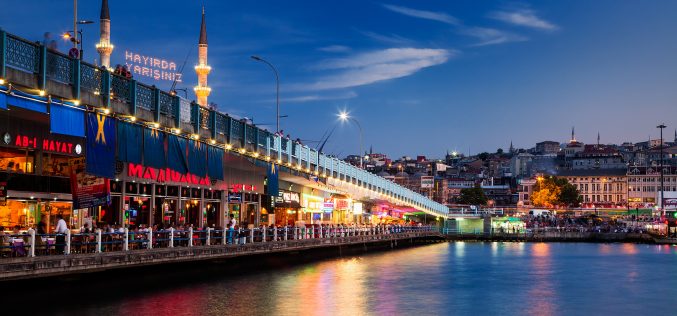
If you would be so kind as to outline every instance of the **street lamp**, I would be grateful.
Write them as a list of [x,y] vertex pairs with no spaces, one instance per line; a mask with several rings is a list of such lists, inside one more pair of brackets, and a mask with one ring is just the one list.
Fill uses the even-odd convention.
[[[77,45],[79,45],[79,59],[82,60],[83,58],[83,33],[82,29],[77,29],[75,33],[71,34],[74,31],[68,31],[63,34],[62,37],[65,40],[70,40],[74,45],[77,49]],[[95,23],[93,21],[85,20],[81,20],[76,22],[76,25],[82,25],[91,24]],[[77,33],[78,37],[74,34]]]
[[277,70],[271,63],[264,59],[258,56],[254,55],[253,54],[250,58],[256,61],[262,62],[266,64],[271,68],[274,73],[276,81],[276,133],[280,133],[280,126],[279,121],[280,117],[279,104],[279,75]]
[[357,126],[359,130],[360,136],[360,150],[359,154],[360,158],[360,168],[363,169],[363,154],[362,156],[363,148],[363,133],[361,125],[358,120],[353,117],[349,116],[348,112],[343,111],[338,114],[338,116],[341,121],[346,122],[349,120],[354,122]]
[[664,177],[663,156],[663,129],[667,127],[666,126],[665,124],[661,124],[656,127],[660,129],[660,187],[661,185],[660,192],[660,200],[661,210],[663,213],[664,209]]

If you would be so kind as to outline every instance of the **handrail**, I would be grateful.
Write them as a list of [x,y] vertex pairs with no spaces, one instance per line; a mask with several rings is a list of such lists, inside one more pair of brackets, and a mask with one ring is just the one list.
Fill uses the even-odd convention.
[[438,228],[434,226],[413,226],[387,225],[371,226],[314,225],[310,226],[300,226],[268,227],[248,229],[214,229],[210,228],[195,230],[191,228],[182,230],[169,229],[134,231],[125,229],[109,232],[104,232],[99,229],[89,232],[61,234],[36,234],[35,230],[29,229],[26,233],[0,235],[0,257],[28,257],[58,255],[68,255],[88,253],[104,253],[159,248],[216,246],[237,247],[248,244],[292,241],[297,240],[330,240],[347,237],[366,236],[382,236],[386,235],[401,236],[412,233],[421,234],[438,234]]

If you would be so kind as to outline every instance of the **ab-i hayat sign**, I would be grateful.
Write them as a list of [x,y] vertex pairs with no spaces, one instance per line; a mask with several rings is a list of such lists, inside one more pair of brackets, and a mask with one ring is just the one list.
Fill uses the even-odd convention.
[[177,64],[173,61],[164,59],[140,54],[125,50],[125,64],[128,70],[135,76],[147,77],[157,81],[168,81],[180,83],[182,82],[182,74],[177,71]]

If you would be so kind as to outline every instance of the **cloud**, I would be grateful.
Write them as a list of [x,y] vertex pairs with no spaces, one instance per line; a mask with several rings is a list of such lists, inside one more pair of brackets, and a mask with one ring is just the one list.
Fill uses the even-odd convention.
[[337,100],[350,99],[354,98],[359,95],[353,91],[349,91],[349,92],[341,94],[327,95],[318,95],[320,94],[307,95],[292,97],[282,99],[281,102],[301,103],[306,102],[318,101],[329,100]]
[[386,35],[368,31],[358,31],[368,37],[372,39],[386,44],[397,45],[409,45],[414,43],[414,41],[410,39],[394,34]]
[[395,5],[383,4],[385,8],[391,11],[412,17],[436,21],[452,25],[459,25],[460,23],[458,19],[445,13],[439,12],[427,11],[409,8]]
[[409,76],[425,68],[445,63],[449,58],[454,56],[458,52],[442,49],[414,48],[391,48],[356,54],[347,58],[331,59],[325,60],[314,68],[321,70],[326,70],[335,73],[324,76],[312,83],[294,85],[293,89],[304,90],[324,90],[346,88],[367,85],[377,82]]
[[318,50],[326,52],[335,53],[339,53],[348,52],[352,49],[351,48],[346,46],[340,45],[329,45],[331,46],[327,46],[318,48]]
[[484,46],[500,44],[512,42],[519,42],[528,40],[528,38],[521,35],[511,33],[491,28],[477,27],[469,27],[461,30],[460,33],[465,35],[475,37],[481,41],[471,46]]
[[540,29],[545,30],[555,30],[559,28],[552,23],[538,17],[533,10],[527,9],[520,9],[522,10],[511,11],[513,12],[503,11],[497,11],[490,14],[489,17],[497,20],[516,25]]

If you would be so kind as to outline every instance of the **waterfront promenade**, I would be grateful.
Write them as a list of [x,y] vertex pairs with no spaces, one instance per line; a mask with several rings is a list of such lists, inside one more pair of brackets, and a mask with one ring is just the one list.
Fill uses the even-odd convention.
[[[400,240],[427,239],[443,239],[437,228],[430,226],[416,227],[394,226],[315,226],[313,227],[294,227],[228,230],[171,230],[130,234],[129,230],[122,233],[103,233],[99,230],[94,234],[69,234],[65,236],[65,244],[37,243],[38,238],[48,240],[57,236],[47,235],[38,236],[32,231],[25,235],[12,237],[12,246],[2,248],[10,257],[0,259],[0,281],[42,277],[101,271],[111,269],[190,261],[220,259],[260,254],[286,253],[323,248],[362,245],[367,249],[367,244],[390,243],[391,248]],[[26,244],[17,240],[27,238]]]

